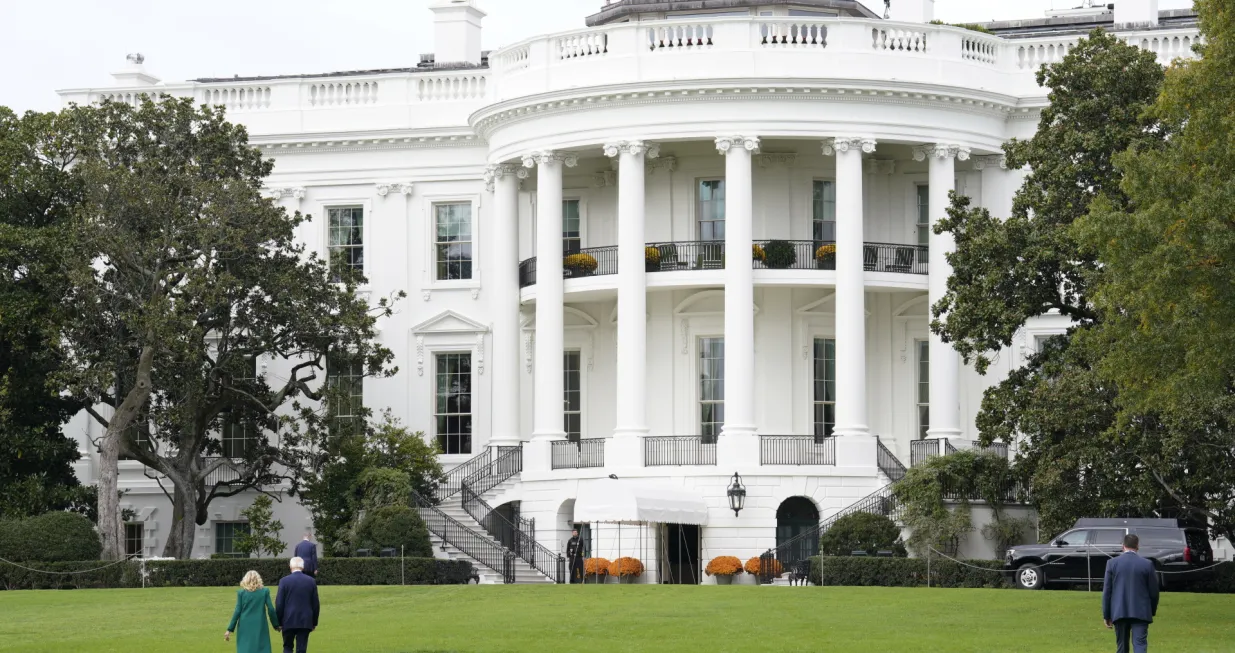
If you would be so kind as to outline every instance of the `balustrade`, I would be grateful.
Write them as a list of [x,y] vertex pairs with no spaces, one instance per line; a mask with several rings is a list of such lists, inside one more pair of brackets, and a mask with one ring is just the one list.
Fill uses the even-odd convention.
[[551,469],[572,469],[595,468],[604,466],[604,453],[605,439],[584,439],[576,441],[552,441],[551,446]]
[[644,467],[663,466],[713,466],[717,464],[717,437],[699,436],[657,436],[644,438]]
[[760,465],[836,465],[835,437],[800,436],[760,435]]

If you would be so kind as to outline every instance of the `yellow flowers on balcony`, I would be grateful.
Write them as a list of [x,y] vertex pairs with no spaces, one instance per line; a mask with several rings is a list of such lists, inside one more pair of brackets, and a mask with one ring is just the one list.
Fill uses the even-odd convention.
[[819,247],[815,253],[815,259],[818,261],[826,261],[834,258],[836,251],[836,244],[827,244]]
[[660,251],[657,247],[645,247],[645,260],[647,263],[656,265],[659,264],[661,256]]
[[767,258],[766,252],[762,246],[758,244],[753,244],[753,260],[757,260],[761,262],[766,262]]
[[564,267],[573,271],[589,274],[595,271],[598,266],[597,260],[592,255],[585,253],[577,253],[564,257],[563,264]]

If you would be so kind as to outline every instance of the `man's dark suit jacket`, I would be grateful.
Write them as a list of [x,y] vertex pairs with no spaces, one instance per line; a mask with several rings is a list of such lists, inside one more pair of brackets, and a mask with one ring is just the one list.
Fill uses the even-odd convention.
[[303,540],[297,544],[294,550],[294,555],[301,558],[304,562],[304,571],[310,574],[316,574],[318,568],[317,551],[317,547],[315,543],[307,540]]
[[1105,571],[1102,603],[1104,620],[1113,622],[1124,619],[1133,619],[1146,622],[1152,622],[1157,610],[1159,599],[1158,577],[1153,563],[1134,552],[1129,551],[1109,560]]
[[276,612],[281,626],[284,630],[297,629],[312,629],[317,627],[320,609],[317,585],[313,578],[298,572],[293,572],[279,581],[276,599]]

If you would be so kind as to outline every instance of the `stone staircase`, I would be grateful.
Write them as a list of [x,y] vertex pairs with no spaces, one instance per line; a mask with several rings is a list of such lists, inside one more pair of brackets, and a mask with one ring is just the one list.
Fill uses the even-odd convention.
[[[453,560],[465,560],[470,561],[480,575],[481,584],[503,584],[502,573],[467,555],[435,533],[430,532],[430,540],[434,548],[435,555]],[[469,515],[463,508],[461,495],[456,494],[441,502],[437,507],[450,518],[469,529],[484,536],[496,547],[502,547],[484,527]],[[532,567],[521,558],[515,557],[513,561],[514,567],[514,583],[519,584],[552,584],[554,581]]]

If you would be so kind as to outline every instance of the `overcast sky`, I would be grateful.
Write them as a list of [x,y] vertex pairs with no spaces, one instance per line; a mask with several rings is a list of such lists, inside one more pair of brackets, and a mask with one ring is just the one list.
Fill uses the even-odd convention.
[[[19,110],[52,110],[60,107],[56,89],[110,85],[109,73],[123,66],[126,53],[139,52],[145,55],[147,70],[169,82],[201,77],[310,73],[346,70],[415,66],[419,54],[433,51],[432,15],[427,9],[431,0],[40,0],[0,0],[0,104]],[[604,0],[480,0],[487,13],[483,32],[484,49],[493,49],[534,35],[584,27],[584,17],[599,10]],[[936,0],[936,17],[946,22],[1041,17],[1046,9],[1079,6],[1083,0]],[[1191,0],[1161,0],[1161,9],[1191,6]],[[860,0],[882,14],[882,0]]]

